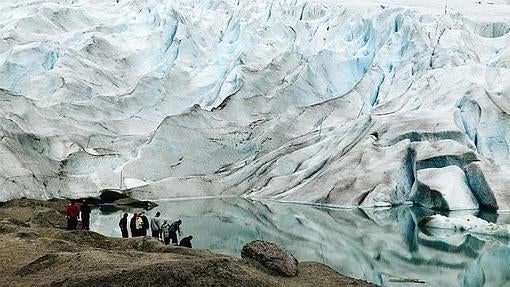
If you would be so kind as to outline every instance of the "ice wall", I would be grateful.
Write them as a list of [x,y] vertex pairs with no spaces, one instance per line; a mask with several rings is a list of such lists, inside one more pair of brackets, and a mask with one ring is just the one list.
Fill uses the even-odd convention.
[[[509,177],[510,101],[510,4],[500,0],[493,4],[455,1],[444,8],[438,0],[423,4],[407,0],[396,6],[395,1],[353,3],[348,1],[195,1],[123,0],[35,1],[2,1],[0,25],[0,118],[1,136],[0,201],[24,196],[38,198],[96,196],[103,189],[120,189],[138,198],[163,198],[231,195],[349,206],[383,206],[401,204],[411,200],[430,207],[463,209],[482,206],[510,209]],[[435,181],[434,172],[453,169],[461,189]]]

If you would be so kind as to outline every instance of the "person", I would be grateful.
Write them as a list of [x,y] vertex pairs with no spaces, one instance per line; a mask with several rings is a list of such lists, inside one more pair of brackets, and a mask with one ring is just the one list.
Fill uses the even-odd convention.
[[124,213],[124,214],[119,223],[119,226],[121,230],[122,236],[123,238],[127,238],[129,237],[128,233],[127,222],[128,213]]
[[161,232],[163,239],[165,245],[168,245],[170,242],[170,225],[167,220],[164,220],[162,225],[161,226]]
[[[144,236],[143,235],[143,228],[144,222],[141,216],[141,213],[138,213],[135,222],[135,229],[136,237]],[[135,237],[134,235],[133,237]]]
[[67,230],[76,230],[78,222],[78,218],[80,211],[80,210],[77,204],[76,205],[76,200],[72,200],[70,204],[67,207],[66,213],[67,215]]
[[192,248],[191,239],[192,241],[193,237],[194,236],[190,235],[189,236],[182,238],[179,244],[179,246],[190,248]]
[[131,236],[133,237],[137,237],[138,235],[136,227],[136,222],[138,218],[138,217],[137,213],[134,213],[132,219],[131,217],[130,224]]
[[149,222],[147,217],[146,216],[144,211],[142,211],[140,217],[142,220],[141,232],[141,236],[147,236],[147,231],[149,228]]
[[152,235],[152,237],[159,239],[160,237],[161,218],[160,217],[161,213],[158,211],[155,216],[155,217],[152,218],[150,224]]
[[181,235],[180,225],[182,224],[182,220],[179,219],[171,224],[170,229],[170,236],[173,245],[177,245],[178,244],[177,233],[178,231],[180,237]]
[[149,221],[145,215],[145,212],[141,211],[139,214],[138,212],[137,227],[139,233],[138,236],[147,236],[147,229],[149,229]]
[[90,230],[90,216],[91,210],[86,199],[83,203],[80,208],[80,209],[82,224],[82,230]]

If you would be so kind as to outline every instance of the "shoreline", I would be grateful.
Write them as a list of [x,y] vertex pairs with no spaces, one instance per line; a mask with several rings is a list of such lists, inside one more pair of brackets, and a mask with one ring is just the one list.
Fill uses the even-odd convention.
[[92,231],[65,231],[66,221],[64,213],[68,201],[62,200],[43,201],[24,199],[5,202],[0,204],[0,243],[4,247],[0,254],[0,261],[5,263],[0,266],[0,273],[5,276],[0,286],[133,286],[150,283],[151,286],[179,285],[184,286],[308,286],[377,286],[367,282],[347,277],[319,262],[300,262],[298,266],[298,275],[294,277],[274,276],[267,270],[248,260],[205,250],[168,246],[152,238],[132,238],[126,239],[107,237]]

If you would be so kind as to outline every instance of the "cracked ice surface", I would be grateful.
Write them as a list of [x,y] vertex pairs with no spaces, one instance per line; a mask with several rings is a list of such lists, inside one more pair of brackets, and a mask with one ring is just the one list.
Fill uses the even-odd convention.
[[[26,0],[0,2],[0,102],[0,159],[0,201],[24,196],[37,198],[94,196],[104,189],[123,189],[137,198],[168,198],[231,195],[348,206],[380,206],[399,204],[412,200],[424,181],[445,196],[439,200],[422,199],[414,203],[442,209],[445,205],[429,206],[430,202],[445,202],[459,210],[479,206],[510,209],[509,177],[510,103],[510,7],[508,1],[450,1],[445,13],[444,1],[363,1],[225,1],[89,0],[66,0],[40,1]],[[427,169],[455,169],[455,177],[463,186],[456,191],[450,184],[435,183]]]

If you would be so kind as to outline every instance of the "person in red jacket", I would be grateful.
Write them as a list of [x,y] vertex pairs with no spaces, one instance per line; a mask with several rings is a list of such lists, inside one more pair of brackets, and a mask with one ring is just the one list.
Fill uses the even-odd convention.
[[80,211],[80,207],[76,204],[76,200],[72,200],[70,204],[67,207],[67,212],[66,210],[67,218],[67,229],[70,230],[77,230],[78,218]]

